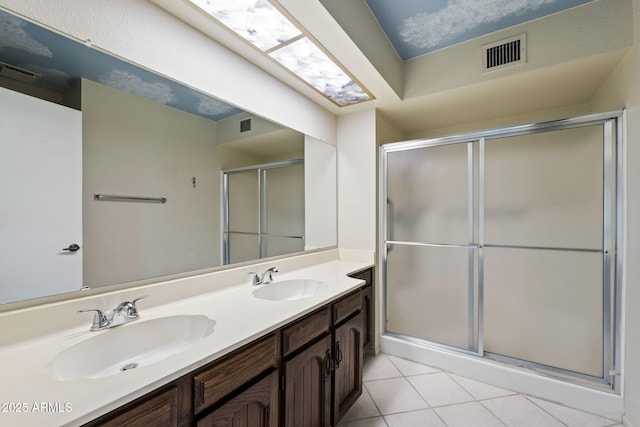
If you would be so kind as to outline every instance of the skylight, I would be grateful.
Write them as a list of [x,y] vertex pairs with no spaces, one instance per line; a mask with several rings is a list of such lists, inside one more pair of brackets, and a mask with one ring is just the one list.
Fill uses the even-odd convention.
[[344,106],[372,99],[370,95],[360,86],[310,38],[304,35],[302,30],[277,9],[269,0],[188,0],[293,73],[338,105]]

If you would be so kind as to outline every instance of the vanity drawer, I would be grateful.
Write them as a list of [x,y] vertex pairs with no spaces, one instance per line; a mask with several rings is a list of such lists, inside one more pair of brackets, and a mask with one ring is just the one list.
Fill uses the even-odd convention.
[[300,348],[314,339],[330,331],[331,325],[331,313],[328,307],[325,307],[320,310],[284,328],[283,333],[283,357]]
[[345,297],[333,304],[334,324],[337,324],[348,317],[362,309],[362,292],[363,291],[359,290]]
[[276,334],[272,334],[267,337],[240,349],[220,362],[216,362],[210,367],[194,376],[193,380],[194,388],[194,409],[197,413],[211,405],[270,368],[274,368],[278,366],[277,338]]

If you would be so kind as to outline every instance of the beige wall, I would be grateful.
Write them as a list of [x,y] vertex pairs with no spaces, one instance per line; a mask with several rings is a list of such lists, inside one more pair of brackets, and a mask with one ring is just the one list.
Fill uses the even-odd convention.
[[[83,152],[84,284],[93,287],[206,268],[220,264],[220,200],[220,169],[260,161],[257,159],[240,159],[233,149],[216,145],[216,123],[212,121],[118,91],[87,80],[82,80]],[[93,200],[93,193],[166,197],[167,204],[103,202]],[[191,183],[196,176],[196,187]]]
[[373,109],[338,117],[338,244],[344,257],[356,256],[368,262],[374,263],[376,227],[376,162],[377,152],[375,128],[376,111]]
[[640,258],[640,83],[640,0],[633,0],[633,13],[635,25],[635,47],[624,59],[593,98],[592,106],[593,110],[606,110],[626,107],[627,115],[626,156],[626,185],[625,234],[625,246],[624,293],[625,299],[623,320],[624,324],[624,384],[623,395],[625,403],[625,421],[631,426],[640,426],[640,309],[640,263],[636,261]]

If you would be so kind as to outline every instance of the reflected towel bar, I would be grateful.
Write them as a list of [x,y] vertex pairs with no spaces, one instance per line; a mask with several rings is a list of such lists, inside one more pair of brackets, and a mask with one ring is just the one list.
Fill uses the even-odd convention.
[[148,197],[126,196],[110,195],[98,194],[94,194],[94,200],[101,201],[113,201],[136,202],[157,203],[161,203],[163,204],[167,202],[167,198],[163,197],[158,198],[156,197]]

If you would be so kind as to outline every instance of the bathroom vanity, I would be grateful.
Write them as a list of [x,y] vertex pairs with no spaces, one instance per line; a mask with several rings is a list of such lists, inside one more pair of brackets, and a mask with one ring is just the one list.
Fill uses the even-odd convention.
[[[53,425],[119,426],[127,425],[198,426],[335,426],[362,393],[363,353],[373,350],[373,319],[372,300],[373,268],[361,263],[332,261],[276,275],[274,283],[260,286],[277,285],[281,282],[306,280],[326,282],[327,287],[316,295],[295,300],[265,300],[253,296],[259,287],[246,283],[223,288],[145,312],[144,302],[139,303],[142,317],[153,321],[170,316],[207,316],[215,322],[212,333],[181,352],[161,361],[103,377],[62,380],[51,377],[50,361],[67,348],[92,338],[88,322],[84,331],[37,339],[30,343],[19,344],[0,357],[5,362],[20,359],[21,355],[29,353],[28,360],[12,372],[7,368],[0,374],[12,384],[19,378],[39,384],[38,392],[28,397],[27,388],[19,385],[12,391],[5,389],[0,396],[1,400],[30,401],[55,400],[69,404],[70,411],[51,414],[0,414],[0,423],[6,421],[14,425],[40,425],[44,422]],[[96,334],[109,334],[107,329]],[[130,327],[125,325],[113,330]]]

